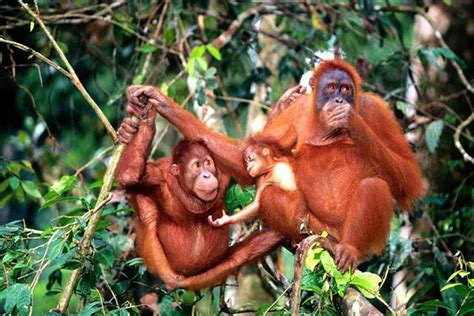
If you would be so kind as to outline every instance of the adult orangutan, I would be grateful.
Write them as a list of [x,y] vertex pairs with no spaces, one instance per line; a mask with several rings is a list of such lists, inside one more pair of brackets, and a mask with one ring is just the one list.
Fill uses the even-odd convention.
[[[311,95],[301,97],[285,109],[263,130],[262,135],[277,140],[281,148],[292,149],[295,160],[295,171],[297,187],[303,194],[309,209],[324,225],[330,226],[332,235],[338,242],[335,251],[337,266],[343,270],[356,267],[358,261],[371,253],[380,253],[385,246],[393,210],[392,198],[405,210],[409,210],[414,200],[422,196],[425,190],[423,180],[415,158],[396,120],[383,100],[376,95],[360,91],[361,79],[354,68],[342,60],[336,59],[323,62],[314,70]],[[177,127],[185,137],[203,141],[226,172],[243,182],[251,182],[241,155],[246,148],[245,143],[237,141],[211,131],[191,114],[178,106],[154,87],[140,87],[133,93],[132,102],[139,102],[138,97],[145,96],[156,108],[159,113]]]
[[[282,241],[283,236],[267,229],[255,233],[242,242],[229,248],[229,229],[209,226],[207,216],[220,216],[224,207],[223,198],[230,177],[216,167],[212,155],[203,143],[198,141],[182,140],[173,148],[172,158],[162,158],[152,162],[147,162],[155,129],[154,121],[156,116],[156,112],[129,102],[127,112],[143,119],[138,125],[129,118],[125,118],[119,130],[119,139],[127,144],[117,167],[116,179],[121,186],[125,188],[131,205],[136,213],[136,233],[138,253],[142,257],[149,272],[160,277],[169,288],[180,287],[191,289],[198,289],[218,284],[242,265],[268,253]],[[135,91],[130,88],[129,95]]]

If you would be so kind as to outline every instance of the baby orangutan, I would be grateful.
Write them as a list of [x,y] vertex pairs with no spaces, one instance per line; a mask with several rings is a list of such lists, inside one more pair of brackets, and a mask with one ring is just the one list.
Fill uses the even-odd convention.
[[[209,215],[208,220],[211,225],[216,227],[244,222],[258,215],[270,227],[288,237],[294,242],[300,242],[308,232],[320,232],[324,230],[330,232],[331,228],[318,220],[308,209],[303,196],[297,187],[295,178],[294,167],[295,161],[290,155],[279,148],[276,142],[262,137],[256,137],[248,140],[248,145],[244,151],[244,159],[248,174],[252,177],[257,179],[257,191],[254,201],[236,214],[229,216],[223,212],[222,217],[214,220]],[[331,250],[331,245],[323,245]]]

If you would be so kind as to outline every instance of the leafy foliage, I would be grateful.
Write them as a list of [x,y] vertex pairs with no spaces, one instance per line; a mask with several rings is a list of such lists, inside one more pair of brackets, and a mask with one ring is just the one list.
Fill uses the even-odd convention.
[[[472,225],[472,170],[453,145],[454,130],[472,111],[472,98],[451,62],[459,66],[471,83],[473,70],[467,35],[461,34],[472,21],[471,11],[459,1],[446,1],[442,9],[454,16],[444,37],[449,48],[436,41],[419,42],[414,32],[415,18],[409,9],[418,10],[419,0],[410,5],[402,1],[376,1],[322,2],[317,5],[283,1],[270,5],[252,1],[227,2],[205,1],[133,1],[112,2],[69,1],[67,6],[60,2],[38,1],[38,10],[87,90],[115,127],[123,117],[125,88],[131,84],[153,84],[185,107],[208,105],[216,112],[227,133],[234,137],[244,137],[256,114],[266,112],[285,89],[297,83],[304,72],[312,68],[318,58],[315,52],[340,48],[347,59],[358,67],[366,82],[364,89],[378,93],[388,101],[419,155],[430,185],[430,191],[409,216],[395,216],[385,255],[366,262],[353,274],[342,274],[336,270],[332,257],[320,248],[313,249],[307,259],[303,283],[302,313],[337,314],[333,298],[342,295],[348,286],[355,286],[383,311],[387,311],[381,300],[392,303],[392,289],[401,285],[394,281],[396,272],[406,273],[403,282],[413,294],[400,312],[415,315],[443,313],[450,315],[468,315],[473,313],[472,248],[474,229]],[[139,314],[144,308],[170,315],[184,315],[196,310],[206,315],[221,312],[220,288],[193,293],[182,290],[168,291],[157,281],[151,281],[133,247],[132,211],[115,188],[94,234],[91,250],[79,256],[78,247],[88,221],[96,205],[112,142],[100,122],[70,81],[55,69],[13,46],[0,43],[2,109],[0,137],[2,148],[0,160],[0,313],[39,314],[54,308],[72,270],[80,266],[83,270],[69,312],[80,315],[103,313],[115,315]],[[8,2],[0,10],[1,39],[17,41],[30,47],[63,66],[41,29],[16,3]],[[272,308],[282,314],[287,311],[288,291],[284,287],[293,274],[293,255],[285,249],[280,251],[284,277],[272,270],[274,279],[281,279],[273,303],[264,302],[254,307],[254,312],[262,314]],[[244,207],[254,198],[255,188],[231,184],[224,198],[229,211]],[[164,137],[153,154],[154,158],[167,155],[177,136],[172,131]],[[461,142],[468,153],[473,151],[472,132],[468,126],[461,133]],[[404,234],[410,222],[416,227],[412,236]],[[226,38],[224,46],[213,41]],[[395,12],[400,3],[405,10]],[[416,101],[409,97],[415,89]]]

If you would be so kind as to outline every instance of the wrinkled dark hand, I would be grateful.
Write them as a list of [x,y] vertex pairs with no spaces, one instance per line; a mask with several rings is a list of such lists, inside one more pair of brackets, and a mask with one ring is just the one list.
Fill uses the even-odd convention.
[[344,129],[349,130],[350,126],[350,121],[352,114],[352,106],[348,103],[343,104],[331,107],[324,107],[321,111],[320,116],[320,120],[327,130],[331,132]]
[[178,274],[170,274],[172,275],[161,276],[160,279],[165,283],[165,287],[169,290],[172,290],[178,287],[182,287],[181,284],[181,282],[186,278],[182,275]]
[[305,87],[301,85],[296,86],[285,91],[285,92],[278,100],[275,106],[285,108],[289,106],[295,100],[302,95],[306,93],[306,87]]
[[166,96],[159,90],[156,87],[152,86],[137,85],[133,85],[128,88],[127,93],[127,98],[130,103],[138,106],[145,107],[149,103],[153,104],[154,109],[158,111],[158,112],[167,106],[168,102]]

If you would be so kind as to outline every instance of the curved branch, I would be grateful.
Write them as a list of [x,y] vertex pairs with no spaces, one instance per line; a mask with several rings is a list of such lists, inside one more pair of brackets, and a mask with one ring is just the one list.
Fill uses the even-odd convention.
[[462,130],[470,124],[474,119],[474,113],[470,113],[472,114],[465,120],[460,124],[458,126],[456,129],[454,136],[454,141],[455,145],[462,155],[464,160],[470,162],[474,164],[474,158],[468,154],[462,145],[460,141],[460,137]]

